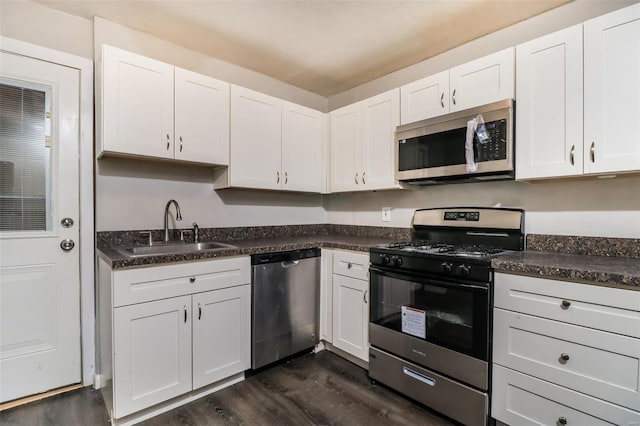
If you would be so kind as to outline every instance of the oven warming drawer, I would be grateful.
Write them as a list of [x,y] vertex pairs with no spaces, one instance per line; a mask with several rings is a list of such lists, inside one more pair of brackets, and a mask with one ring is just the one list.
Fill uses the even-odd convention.
[[431,371],[372,347],[369,351],[369,376],[373,379],[378,381],[433,409],[457,421],[467,425],[486,425],[488,417],[488,395],[437,374]]

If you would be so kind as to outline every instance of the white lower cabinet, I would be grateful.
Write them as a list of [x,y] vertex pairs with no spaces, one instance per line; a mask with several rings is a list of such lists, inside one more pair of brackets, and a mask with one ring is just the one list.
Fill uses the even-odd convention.
[[98,371],[106,402],[114,424],[132,424],[242,379],[242,373],[250,367],[250,324],[251,308],[250,263],[249,257],[130,269],[114,270],[104,261],[98,262],[99,289],[98,297],[99,353]]
[[369,353],[368,325],[369,319],[369,282],[368,278],[369,258],[367,254],[339,251],[334,251],[333,258],[332,291],[333,300],[332,313],[333,322],[332,341],[333,346],[367,362]]
[[538,278],[496,273],[494,291],[492,416],[504,423],[512,425],[538,424],[555,425],[640,424],[640,292]]

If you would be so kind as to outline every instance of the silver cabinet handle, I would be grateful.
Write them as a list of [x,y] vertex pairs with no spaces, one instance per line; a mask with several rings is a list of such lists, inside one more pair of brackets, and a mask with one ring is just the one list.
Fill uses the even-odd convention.
[[188,322],[187,321],[187,308],[185,304],[184,309],[184,323]]
[[201,305],[199,302],[198,307],[198,320],[201,320],[202,312]]
[[60,246],[62,250],[67,252],[72,250],[74,248],[75,244],[76,243],[72,240],[70,239],[65,239],[60,242]]
[[279,171],[275,172],[277,173],[277,176],[276,183],[279,183],[280,181],[280,173]]
[[166,149],[169,150],[170,146],[170,137],[168,133],[166,136],[167,141],[167,145]]
[[287,184],[288,182],[288,174],[286,171],[284,174],[285,178],[285,182],[283,183]]
[[441,93],[440,101],[441,107],[444,108],[444,92]]
[[570,307],[571,303],[569,300],[562,300],[561,304],[561,308],[564,309],[568,309]]
[[365,290],[364,294],[363,295],[364,303],[366,304],[368,303],[367,296],[368,290]]
[[592,163],[595,163],[595,142],[592,142],[590,149],[590,158]]
[[349,262],[347,265],[347,268],[350,269],[353,267],[352,263]]
[[182,152],[183,150],[183,139],[181,135],[179,138],[180,144],[180,146],[179,151]]
[[190,283],[194,283],[196,281],[196,277],[195,276],[191,276],[189,279]]
[[359,184],[358,179],[358,173],[355,173],[355,181],[356,185]]
[[557,421],[557,425],[563,426],[567,425],[568,421],[567,421],[566,417],[562,416],[560,417],[559,417]]
[[366,172],[363,171],[362,174],[362,183],[365,184],[366,184],[365,176]]
[[575,145],[572,145],[570,152],[570,161],[571,165],[573,165],[575,164],[574,159]]
[[562,353],[560,356],[560,360],[564,362],[568,361],[570,358],[569,354],[565,353]]
[[454,89],[452,93],[452,101],[455,106],[456,104],[456,89]]

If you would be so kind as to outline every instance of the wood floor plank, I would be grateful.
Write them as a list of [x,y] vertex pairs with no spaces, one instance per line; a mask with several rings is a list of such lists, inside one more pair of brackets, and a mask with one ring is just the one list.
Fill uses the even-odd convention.
[[[143,422],[143,426],[292,426],[315,425],[348,426],[379,426],[402,425],[441,426],[453,425],[450,421],[422,406],[382,386],[371,384],[365,370],[326,350],[316,354],[309,354],[251,375],[245,381]],[[85,388],[1,412],[0,421],[1,426],[109,425],[106,407],[99,392]]]

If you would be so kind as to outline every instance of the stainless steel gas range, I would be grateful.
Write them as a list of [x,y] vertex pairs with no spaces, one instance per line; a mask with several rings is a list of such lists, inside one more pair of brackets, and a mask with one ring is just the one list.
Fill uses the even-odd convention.
[[524,249],[524,211],[516,209],[490,208],[439,208],[418,210],[413,215],[413,240],[371,249],[370,286],[370,350],[369,373],[371,378],[391,387],[463,424],[472,425],[487,424],[489,420],[492,310],[493,300],[491,259],[511,251]]

